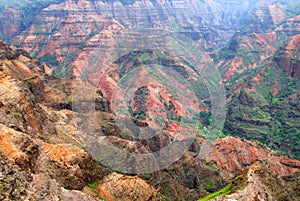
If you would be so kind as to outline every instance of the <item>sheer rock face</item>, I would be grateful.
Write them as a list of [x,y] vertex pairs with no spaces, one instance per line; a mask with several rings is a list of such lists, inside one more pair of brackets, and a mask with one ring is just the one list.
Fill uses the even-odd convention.
[[105,23],[104,19],[91,8],[91,3],[86,2],[83,4],[76,5],[75,2],[68,1],[60,4],[54,4],[45,9],[37,16],[33,25],[19,34],[12,40],[12,44],[23,49],[24,49],[33,55],[39,58],[49,55],[53,57],[51,64],[52,69],[65,62],[69,63],[73,61],[84,47],[91,48],[87,43],[89,39],[101,30]]

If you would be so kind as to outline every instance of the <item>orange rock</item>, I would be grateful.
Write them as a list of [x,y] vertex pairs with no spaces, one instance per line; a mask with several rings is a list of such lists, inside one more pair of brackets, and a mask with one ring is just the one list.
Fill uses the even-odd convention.
[[267,160],[270,164],[270,168],[273,174],[290,174],[299,171],[299,161],[282,156],[276,155],[270,151],[262,148],[256,143],[228,136],[229,137],[221,138],[215,141],[214,145],[209,154],[206,158],[207,163],[215,164],[219,169],[228,170],[226,171],[234,172],[242,169],[253,163],[257,160]]

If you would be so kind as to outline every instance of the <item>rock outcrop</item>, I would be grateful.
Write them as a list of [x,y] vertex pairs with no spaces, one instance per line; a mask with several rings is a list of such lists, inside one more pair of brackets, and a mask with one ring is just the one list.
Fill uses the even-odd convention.
[[[211,200],[218,201],[233,200],[246,201],[263,200],[261,201],[270,200],[288,200],[286,201],[298,200],[300,199],[299,188],[299,172],[292,175],[286,176],[278,176],[271,174],[268,168],[268,163],[264,161],[258,161],[251,165],[248,170],[232,185],[241,185],[242,190],[241,188],[228,195],[225,195]],[[244,182],[244,186],[240,184]]]
[[120,200],[120,201],[131,200],[135,200],[156,201],[161,200],[161,198],[159,194],[155,189],[142,179],[136,176],[126,176],[115,173],[111,173],[113,174],[108,175],[97,187],[98,192],[101,197],[108,201]]
[[[47,83],[43,79],[48,76],[42,73],[41,65],[22,51],[16,51],[10,48],[1,42],[1,59],[0,82],[1,87],[0,92],[1,96],[0,101],[0,113],[1,117],[0,124],[0,129],[1,175],[1,195],[3,199],[14,200],[20,200],[29,199],[38,200],[59,198],[63,200],[76,199],[82,198],[82,200],[97,200],[96,198],[90,197],[82,192],[72,190],[82,190],[86,185],[94,182],[102,178],[110,172],[110,171],[102,167],[87,153],[81,147],[79,132],[74,131],[75,125],[69,120],[71,111],[66,111],[63,107],[59,108],[55,107],[57,104],[50,98],[56,96],[56,102],[67,102],[63,99],[60,99],[61,93],[58,95],[52,92],[58,90],[52,85],[54,81]],[[63,83],[57,87],[65,90],[64,95],[68,93],[68,85]],[[59,83],[58,79],[55,80]]]
[[256,143],[228,136],[228,137],[218,139],[214,143],[214,145],[209,155],[206,159],[206,162],[213,165],[218,168],[232,172],[236,172],[243,169],[252,164],[257,160],[266,160],[269,164],[270,171],[274,174],[278,174],[283,175],[291,174],[297,171],[299,171],[300,165],[299,161],[283,156],[277,155],[263,148]]
[[57,183],[55,179],[51,179],[48,175],[40,174],[36,174],[32,175],[27,172],[23,171],[16,165],[12,165],[10,160],[1,152],[0,161],[1,159],[0,174],[0,199],[3,200],[58,200],[72,200],[95,201],[101,201],[97,197],[91,196],[83,193],[83,192],[75,190],[67,190]]

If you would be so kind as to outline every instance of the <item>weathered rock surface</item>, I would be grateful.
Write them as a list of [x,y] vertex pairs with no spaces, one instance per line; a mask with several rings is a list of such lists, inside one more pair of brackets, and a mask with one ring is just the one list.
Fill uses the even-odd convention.
[[232,172],[236,172],[243,169],[252,164],[257,160],[266,160],[270,165],[270,171],[274,174],[278,174],[282,175],[291,174],[295,172],[300,170],[300,162],[296,160],[283,156],[278,155],[260,147],[257,143],[232,137],[228,137],[222,138],[215,141],[212,149],[209,155],[206,159],[207,164],[212,164],[220,169],[226,170]]
[[150,201],[156,201],[161,200],[161,198],[158,192],[144,180],[136,176],[125,176],[120,174],[114,173],[108,175],[97,187],[100,196],[104,198],[105,200],[110,201],[118,200],[122,201],[129,200],[137,201],[141,200]]
[[232,200],[245,201],[250,201],[259,200],[263,201],[272,200],[288,200],[286,201],[298,200],[300,199],[299,188],[299,179],[300,175],[299,172],[292,175],[286,176],[280,176],[271,174],[268,168],[268,163],[263,161],[258,161],[251,165],[243,177],[239,182],[243,182],[247,185],[241,189],[236,191],[231,194],[222,196],[218,198],[211,200],[218,201]]
[[[64,92],[69,96],[71,92],[70,86],[71,80],[60,83],[56,79],[58,86],[54,86],[53,77],[49,83],[45,82],[41,68],[38,63],[21,51],[15,51],[10,48],[1,42],[1,61],[2,67],[0,71],[1,98],[0,113],[1,117],[0,128],[1,175],[1,195],[4,200],[22,200],[26,199],[41,200],[51,200],[55,199],[68,200],[98,200],[97,198],[86,195],[82,192],[73,190],[82,190],[86,185],[101,179],[111,171],[99,166],[97,162],[87,153],[81,147],[80,136],[80,132],[76,131],[74,123],[70,120],[72,112],[64,109],[64,105],[60,108],[55,106],[68,101],[60,98]],[[58,95],[53,92],[59,89],[65,90]],[[53,99],[56,95],[56,101],[51,102]]]
[[64,187],[70,189],[77,189],[81,190],[87,183],[92,183],[102,175],[107,174],[105,170],[99,167],[94,159],[81,149],[74,146],[65,144],[57,145],[49,144],[37,139],[35,139],[25,134],[13,130],[1,124],[0,126],[1,136],[0,140],[1,150],[4,154],[24,171],[35,174],[45,174],[54,179]]
[[89,196],[80,191],[72,190],[68,190],[64,188],[53,179],[46,175],[42,174],[30,174],[24,171],[20,170],[17,165],[10,165],[11,161],[4,156],[1,151],[0,161],[1,159],[0,174],[0,199],[9,201],[10,200],[62,200],[66,201],[71,200],[96,201],[101,200],[96,197]]

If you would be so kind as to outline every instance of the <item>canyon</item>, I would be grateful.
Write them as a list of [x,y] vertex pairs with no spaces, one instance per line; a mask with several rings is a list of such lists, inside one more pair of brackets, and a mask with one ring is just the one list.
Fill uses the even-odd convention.
[[[33,2],[29,0],[19,4],[13,2],[0,4],[0,40],[0,60],[0,199],[8,200],[197,200],[201,199],[226,200],[299,200],[299,138],[300,98],[299,89],[300,5],[295,1],[266,0],[262,1],[188,1],[126,0],[120,1],[54,0]],[[132,167],[121,167],[125,164],[139,164],[138,160],[131,155],[156,153],[172,144],[180,143],[182,155],[166,167],[155,171],[140,173]],[[117,150],[124,150],[129,153],[124,160],[109,150],[103,156],[98,141],[111,143]],[[212,86],[222,86],[225,92],[218,94],[222,99],[220,113],[214,113]],[[208,151],[202,156],[203,150],[209,141],[213,138]],[[204,75],[217,72],[208,83]],[[215,137],[212,133],[214,126],[221,128]],[[130,106],[128,110],[123,109],[124,105]]]

